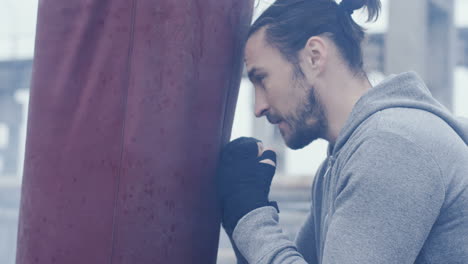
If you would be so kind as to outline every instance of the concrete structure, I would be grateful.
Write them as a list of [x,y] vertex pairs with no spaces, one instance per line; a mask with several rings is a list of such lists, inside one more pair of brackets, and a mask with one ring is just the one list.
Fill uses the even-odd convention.
[[468,28],[459,28],[457,31],[456,53],[456,65],[459,66],[463,66],[468,67]]
[[452,106],[453,86],[453,71],[455,64],[455,31],[453,14],[454,14],[454,0],[420,0],[416,1],[396,0],[390,2],[390,18],[388,31],[386,37],[385,70],[385,74],[398,73],[404,71],[413,70],[419,73],[421,77],[425,80],[429,88],[435,97],[451,110]]
[[383,73],[385,66],[385,35],[381,33],[377,33],[369,35],[368,36],[364,43],[363,53],[364,59],[364,63],[365,63],[364,67],[367,72],[375,71]]
[[18,161],[20,138],[20,126],[22,122],[22,107],[15,99],[15,93],[21,89],[28,89],[29,87],[31,71],[31,60],[15,60],[0,62],[0,124],[3,124],[3,128],[6,130],[7,138],[6,146],[0,146],[0,158],[2,166],[0,168],[0,175],[8,175],[8,177],[15,177],[19,166]]
[[13,264],[15,259],[16,251],[17,232],[18,218],[18,212],[20,192],[20,186],[17,184],[5,184],[0,181],[0,263],[5,264]]
[[22,105],[17,102],[15,95],[18,90],[28,89],[30,83],[32,60],[12,60],[0,62],[0,123],[5,130],[8,137],[2,149],[0,146],[0,158],[4,167],[0,171],[0,263],[13,264],[15,259],[17,234],[19,200],[20,194],[20,177],[18,169],[23,165],[19,163],[19,155],[20,145],[25,144],[20,139],[22,125],[24,125]]

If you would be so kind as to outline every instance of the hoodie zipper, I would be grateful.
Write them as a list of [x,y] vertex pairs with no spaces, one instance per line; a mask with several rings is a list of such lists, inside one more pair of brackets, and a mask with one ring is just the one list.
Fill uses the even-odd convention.
[[[329,192],[331,179],[330,180],[331,169],[335,160],[335,158],[331,155],[328,160],[327,163],[327,168],[324,175],[324,187],[326,187],[322,190],[326,191],[321,194],[327,193],[326,197],[322,197],[322,205],[321,207],[323,211],[324,206],[324,204],[327,211],[327,212],[321,224],[320,236],[322,242],[320,248],[320,257],[319,262],[321,262],[326,238],[325,233],[326,235],[326,230],[328,230],[328,215],[330,210],[329,202],[328,200],[330,196]],[[323,203],[325,200],[325,204]]]
[[329,171],[333,165],[334,157],[332,156],[330,156],[327,162],[327,170],[326,168],[325,176],[323,177],[327,177],[328,173],[329,173]]

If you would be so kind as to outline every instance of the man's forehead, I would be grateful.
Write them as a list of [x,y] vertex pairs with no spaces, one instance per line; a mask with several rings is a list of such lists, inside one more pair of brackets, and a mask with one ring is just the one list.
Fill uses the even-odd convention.
[[244,59],[244,61],[248,68],[253,67],[264,54],[267,50],[266,44],[264,40],[264,34],[265,29],[263,28],[253,34],[248,40],[246,44]]

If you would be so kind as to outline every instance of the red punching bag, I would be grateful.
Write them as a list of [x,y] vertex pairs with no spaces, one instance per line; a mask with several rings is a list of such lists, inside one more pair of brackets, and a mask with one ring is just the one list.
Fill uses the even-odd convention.
[[53,263],[84,264],[215,263],[219,233],[219,209],[216,201],[214,181],[216,164],[220,148],[229,139],[241,73],[242,50],[251,17],[253,1],[220,0],[40,0],[26,145],[26,152],[18,234],[17,264]]

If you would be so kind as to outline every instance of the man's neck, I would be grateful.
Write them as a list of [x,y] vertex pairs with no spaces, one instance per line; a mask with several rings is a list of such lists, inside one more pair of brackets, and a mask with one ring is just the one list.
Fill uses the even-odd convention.
[[327,103],[326,116],[328,124],[326,139],[328,141],[333,145],[336,141],[339,135],[350,115],[354,106],[357,102],[372,86],[366,77],[359,77],[352,75],[347,78],[337,78],[331,81],[330,93],[327,99]]

